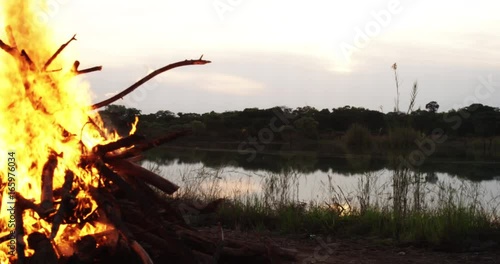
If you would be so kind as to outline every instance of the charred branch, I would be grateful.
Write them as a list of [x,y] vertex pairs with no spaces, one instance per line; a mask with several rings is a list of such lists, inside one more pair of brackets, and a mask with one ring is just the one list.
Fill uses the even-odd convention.
[[122,98],[126,95],[130,93],[151,79],[160,74],[167,71],[178,67],[192,65],[203,65],[211,62],[210,61],[199,59],[197,60],[187,60],[174,63],[161,68],[154,71],[143,78],[131,86],[114,96],[110,98],[95,104],[90,107],[93,109],[97,109],[108,105]]
[[97,71],[101,71],[103,67],[101,66],[97,66],[93,67],[81,70],[77,70],[76,69],[75,74],[78,75],[94,72]]
[[58,259],[50,240],[43,234],[35,232],[28,236],[28,247],[36,251],[29,259],[28,264],[58,264]]
[[189,130],[184,130],[186,131],[173,132],[161,137],[140,145],[138,145],[122,153],[115,155],[106,155],[105,160],[108,161],[120,160],[132,158],[140,155],[144,152],[155,147],[165,144],[172,141],[176,139],[190,134],[192,132]]
[[113,196],[108,193],[104,190],[100,189],[91,188],[90,193],[97,203],[99,207],[107,218],[120,233],[124,238],[129,239],[134,239],[132,234],[121,220],[121,213],[117,204]]
[[141,200],[141,199],[138,194],[121,176],[116,173],[111,169],[101,162],[98,162],[96,167],[102,176],[104,176],[106,179],[111,181],[118,186],[118,188],[122,191],[131,199],[136,201]]
[[81,70],[78,69],[80,62],[79,61],[75,61],[72,68],[72,72],[76,75],[84,74],[96,71],[100,71],[102,70],[102,66],[97,66]]
[[[26,67],[27,65],[29,70],[33,71],[36,69],[35,65],[25,50],[23,50],[19,53],[18,49],[15,47],[8,45],[1,40],[0,41],[0,49],[1,49],[8,53],[16,59],[17,59],[22,71],[23,70],[27,68]],[[13,35],[12,34],[8,32],[10,38],[15,42]],[[10,44],[15,45],[15,43]]]
[[[180,225],[184,227],[189,228],[180,210],[171,203],[166,200],[162,197],[160,197],[159,193],[154,191],[151,187],[139,178],[140,177],[127,177],[127,181],[130,183],[148,199],[150,205],[157,205],[155,206],[139,207],[135,204],[131,205],[131,204],[124,201],[120,201],[120,206],[125,209],[124,212],[131,212],[132,218],[139,217],[139,221],[135,223],[142,223],[143,219],[147,217],[162,218],[168,222]],[[143,210],[138,210],[137,208],[141,208]]]
[[0,244],[1,244],[11,239],[12,238],[11,235],[10,231],[6,231],[8,232],[3,232],[1,236],[0,237]]
[[1,40],[0,41],[0,48],[11,55],[15,57],[17,56],[16,52],[16,48],[10,46],[5,43]]
[[93,152],[97,155],[102,156],[107,153],[110,152],[117,150],[121,148],[130,147],[136,144],[140,143],[145,140],[145,137],[140,135],[133,134],[133,135],[126,137],[120,139],[114,142],[109,143],[105,145],[99,145],[95,146]]
[[53,208],[46,209],[42,208],[39,204],[35,204],[34,202],[27,199],[23,197],[20,193],[16,193],[15,195],[16,199],[16,203],[20,205],[23,208],[32,210],[38,214],[41,218],[45,218],[55,211],[55,209]]
[[24,230],[23,213],[25,209],[21,204],[16,202],[15,205],[15,221],[16,243],[16,251],[18,260],[17,262],[18,264],[22,264],[26,263],[26,259],[24,251],[26,247],[25,243],[23,239],[24,235]]
[[58,56],[72,41],[76,41],[76,33],[72,38],[65,43],[61,45],[59,49],[53,54],[45,64],[43,67],[43,69],[45,72],[50,65]]
[[71,207],[71,201],[73,198],[71,191],[74,178],[74,174],[71,170],[67,170],[65,176],[65,181],[62,188],[61,203],[58,210],[53,219],[51,232],[50,239],[54,239],[59,231],[59,228],[63,221],[64,217],[69,211]]
[[134,234],[139,241],[143,241],[157,249],[163,254],[167,255],[169,259],[177,261],[174,263],[197,263],[193,257],[193,251],[186,246],[180,238],[176,237],[175,234],[168,234],[163,230],[156,227],[150,223],[148,223],[148,229],[143,229],[143,228],[133,224],[126,224],[129,228]]
[[97,243],[96,239],[92,236],[88,235],[81,238],[77,241],[76,240],[75,246],[76,246],[74,255],[70,258],[69,263],[90,263],[88,264],[94,263],[94,259],[98,253],[97,248]]
[[168,194],[172,194],[180,188],[178,186],[166,179],[138,165],[128,161],[124,160],[116,160],[110,163],[110,164],[119,174],[123,174],[129,177],[138,177],[145,182],[150,184]]
[[30,57],[24,49],[21,52],[21,58],[22,58],[24,63],[26,63],[29,68],[29,70],[33,71],[37,70],[36,69],[34,62],[33,62]]
[[41,205],[44,210],[48,210],[53,208],[53,182],[54,172],[57,166],[57,157],[55,153],[50,153],[48,160],[45,164],[43,168],[42,175],[42,182]]
[[141,260],[143,264],[153,264],[153,262],[148,254],[140,244],[136,241],[134,236],[122,220],[120,211],[118,205],[113,197],[108,194],[104,193],[98,189],[91,190],[92,195],[95,199],[97,201],[98,205],[103,211],[106,216],[118,231],[128,244],[133,251],[138,255]]
[[138,242],[134,240],[130,242],[130,246],[133,251],[138,255],[141,260],[143,264],[153,264],[153,262],[149,255],[139,243],[136,243]]

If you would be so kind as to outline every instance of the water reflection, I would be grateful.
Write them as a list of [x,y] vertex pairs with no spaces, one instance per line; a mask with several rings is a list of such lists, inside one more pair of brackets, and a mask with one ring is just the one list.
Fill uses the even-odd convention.
[[[301,153],[284,153],[280,155],[257,155],[255,159],[247,161],[247,155],[240,155],[236,152],[207,151],[190,149],[191,150],[175,149],[157,149],[146,154],[146,159],[167,166],[175,162],[182,164],[196,164],[201,163],[205,166],[211,168],[216,168],[222,166],[230,166],[240,168],[246,171],[256,171],[263,170],[276,173],[281,173],[283,169],[289,169],[308,174],[318,172],[340,174],[346,176],[352,176],[367,173],[374,173],[385,169],[392,170],[399,166],[390,161],[399,159],[396,157],[379,157],[363,154],[347,154],[344,156],[322,157],[309,153],[305,154]],[[473,181],[496,180],[500,179],[500,162],[433,159],[430,156],[423,165],[417,168],[419,172],[425,174],[431,183],[435,177],[436,173],[446,174],[452,177]]]
[[160,173],[181,186],[179,195],[194,195],[203,199],[209,199],[217,197],[227,197],[237,199],[252,199],[256,197],[269,208],[288,203],[316,203],[345,210],[371,208],[391,208],[403,215],[408,211],[414,211],[447,205],[476,206],[492,211],[499,206],[500,182],[495,176],[494,163],[482,164],[472,164],[455,162],[435,163],[423,167],[418,171],[392,169],[386,160],[369,156],[349,155],[345,157],[322,158],[311,155],[260,155],[252,162],[235,161],[239,155],[232,153],[224,153],[196,151],[190,151],[175,155],[171,152],[157,153],[148,157],[143,166],[152,168],[156,166]]

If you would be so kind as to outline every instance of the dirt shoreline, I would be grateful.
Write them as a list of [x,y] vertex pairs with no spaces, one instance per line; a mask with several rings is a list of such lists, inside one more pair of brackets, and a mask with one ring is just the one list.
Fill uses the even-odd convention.
[[[267,232],[252,231],[248,232],[224,229],[224,237],[257,243],[263,243],[271,249],[269,252],[272,258],[272,247],[277,246],[296,251],[298,258],[297,262],[288,262],[306,264],[312,263],[339,264],[375,264],[398,263],[431,264],[466,263],[500,263],[500,248],[498,242],[488,248],[480,248],[476,251],[458,252],[454,252],[433,250],[429,248],[420,248],[412,246],[401,246],[395,245],[387,240],[378,240],[371,238],[339,238],[324,236],[298,235],[278,235]],[[200,228],[200,230],[209,234],[215,238],[220,237],[221,233],[219,227],[213,227],[209,228]]]

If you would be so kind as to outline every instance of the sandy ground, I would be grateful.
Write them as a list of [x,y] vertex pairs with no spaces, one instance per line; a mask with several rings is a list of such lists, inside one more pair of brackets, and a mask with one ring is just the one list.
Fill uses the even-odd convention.
[[[410,246],[395,246],[381,240],[367,239],[342,239],[331,237],[324,237],[306,235],[282,236],[259,232],[242,232],[231,230],[224,230],[224,237],[229,238],[267,244],[271,243],[278,246],[296,251],[298,256],[298,263],[337,263],[347,264],[351,263],[356,264],[408,263],[429,264],[466,263],[500,263],[500,250],[499,243],[494,242],[493,246],[483,247],[478,247],[478,251],[470,250],[466,252],[448,252]],[[220,229],[215,227],[213,228],[203,228],[203,232],[208,232],[213,236],[220,237]]]

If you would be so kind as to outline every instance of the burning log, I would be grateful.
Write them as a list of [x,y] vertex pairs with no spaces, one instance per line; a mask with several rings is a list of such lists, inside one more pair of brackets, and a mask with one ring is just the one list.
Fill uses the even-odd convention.
[[178,263],[198,263],[194,257],[193,259],[193,251],[188,248],[183,244],[181,240],[177,238],[172,236],[168,236],[160,237],[151,232],[153,230],[146,230],[138,226],[131,224],[127,224],[127,225],[137,238],[138,240],[143,241],[161,250],[163,254],[168,255],[170,260],[174,260]]
[[74,173],[67,169],[65,176],[65,181],[62,188],[61,201],[59,208],[52,222],[52,227],[51,232],[50,239],[54,239],[58,232],[60,225],[62,222],[64,217],[68,212],[70,207],[70,203],[72,199],[71,191],[74,177]]
[[171,223],[177,224],[187,228],[189,228],[181,212],[171,203],[167,201],[162,197],[148,185],[139,178],[137,177],[127,177],[127,181],[135,187],[137,191],[144,195],[148,202],[149,203],[147,207],[140,206],[136,203],[132,203],[125,200],[119,200],[118,202],[121,208],[124,208],[124,212],[131,216],[139,220],[134,222],[126,221],[129,223],[140,223],[143,218],[161,218]]
[[29,259],[28,264],[58,264],[58,258],[50,241],[45,235],[38,232],[34,232],[28,236],[28,247],[36,251]]
[[112,222],[114,226],[120,233],[125,240],[133,251],[139,256],[143,264],[153,264],[153,262],[148,254],[136,240],[132,233],[121,219],[121,214],[117,204],[112,196],[104,194],[99,189],[95,190],[90,191],[108,219]]
[[145,137],[140,135],[139,135],[134,134],[127,137],[122,138],[114,142],[109,143],[105,145],[98,145],[94,147],[93,152],[97,155],[102,157],[104,154],[117,150],[121,148],[133,146],[134,145],[140,143],[145,140]]
[[101,162],[97,162],[96,164],[99,171],[104,177],[112,181],[112,183],[116,184],[121,191],[125,192],[126,196],[135,201],[138,201],[145,205],[147,204],[147,201],[134,190],[121,176],[117,174],[111,169],[103,163]]
[[28,200],[25,198],[19,193],[15,193],[16,200],[16,204],[18,204],[24,209],[22,210],[29,209],[30,209],[37,213],[41,218],[45,218],[55,211],[54,207],[49,209],[49,210],[44,209],[41,205],[37,204],[36,204],[32,201]]
[[75,263],[90,264],[94,262],[94,260],[98,254],[97,246],[97,242],[95,238],[92,236],[88,235],[81,238],[77,241],[75,246],[76,246],[74,255],[69,258],[68,263]]
[[55,153],[51,153],[46,163],[43,168],[42,175],[42,182],[41,205],[42,209],[47,210],[47,211],[53,209],[53,180],[54,172],[57,166],[57,157]]
[[153,148],[172,141],[176,139],[190,134],[192,132],[188,130],[183,130],[185,131],[172,132],[166,135],[143,144],[138,145],[134,147],[119,154],[111,155],[106,155],[104,158],[105,161],[123,160],[133,158],[139,156],[144,152]]
[[21,204],[16,202],[15,207],[15,223],[16,245],[16,251],[18,260],[17,264],[24,264],[26,259],[25,253],[24,251],[26,246],[24,240],[23,241],[24,233],[23,211],[24,213],[25,208],[21,206]]
[[133,239],[130,243],[130,246],[133,250],[140,258],[143,264],[153,264],[153,262],[149,255],[148,254],[141,245],[134,240]]
[[120,174],[125,175],[129,177],[138,177],[145,182],[152,185],[159,189],[168,194],[172,194],[180,188],[176,185],[163,177],[156,174],[138,165],[128,161],[124,160],[116,160],[109,163],[112,167],[114,169]]

